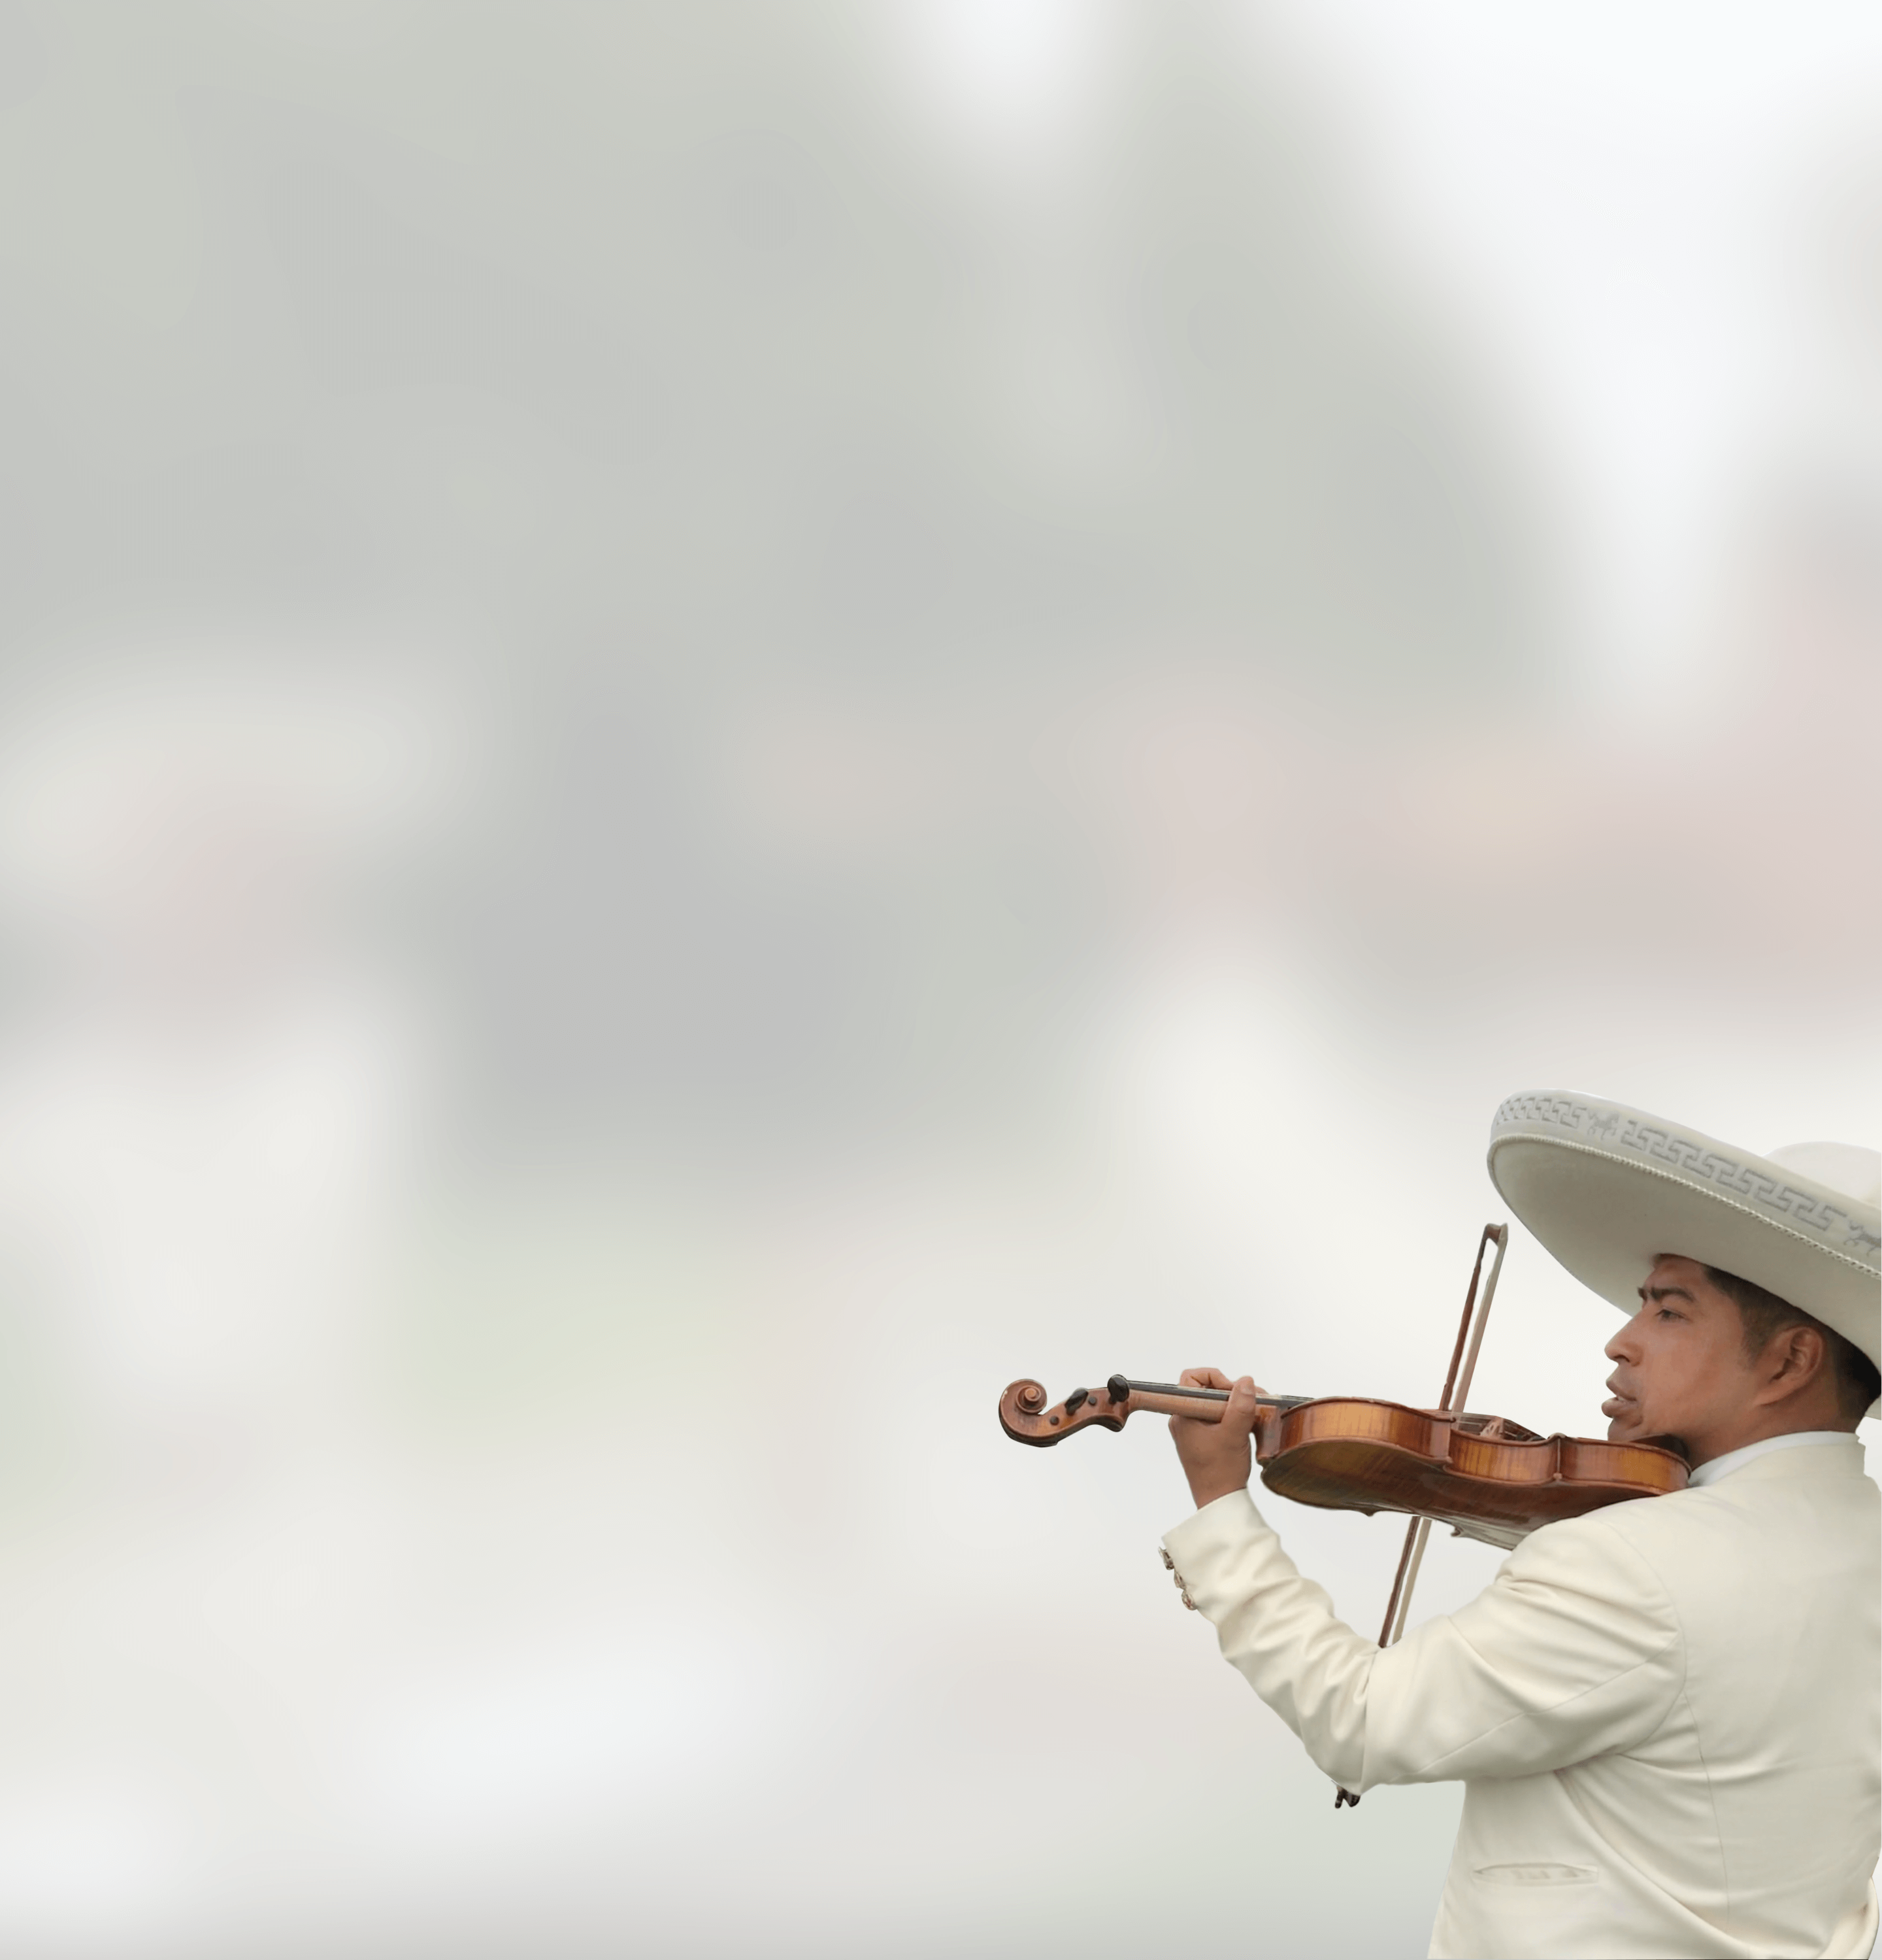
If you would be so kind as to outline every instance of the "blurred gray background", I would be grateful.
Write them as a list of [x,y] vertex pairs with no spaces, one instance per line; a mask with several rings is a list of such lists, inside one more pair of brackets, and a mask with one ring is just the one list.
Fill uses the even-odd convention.
[[[1454,1787],[1380,1791],[1336,1818],[1330,1788],[1175,1601],[1155,1542],[1188,1508],[1161,1424],[1023,1453],[995,1425],[999,1389],[1221,1364],[1288,1392],[1435,1396],[1489,1188],[1481,1150],[1503,1095],[1567,1086],[1629,1100],[1746,1145],[1878,1138],[1874,756],[1882,598],[1882,14],[1855,4],[883,0],[880,5],[164,2],[0,9],[0,1949],[44,1955],[1133,1953],[1173,1947],[1375,1956],[1423,1952],[1458,1803]],[[1612,1316],[1516,1232],[1473,1402],[1542,1430],[1595,1430]],[[1398,1528],[1270,1501],[1286,1543],[1361,1628],[1381,1612]],[[1435,1543],[1415,1618],[1469,1597],[1495,1554]]]

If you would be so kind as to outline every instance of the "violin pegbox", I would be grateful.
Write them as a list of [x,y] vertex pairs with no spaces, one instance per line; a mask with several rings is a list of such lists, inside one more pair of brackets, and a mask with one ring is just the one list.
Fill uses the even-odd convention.
[[999,1418],[1003,1431],[1014,1440],[1038,1446],[1049,1446],[1081,1430],[1096,1426],[1121,1431],[1129,1414],[1129,1384],[1119,1375],[1098,1389],[1076,1389],[1056,1405],[1048,1407],[1046,1389],[1037,1381],[1025,1378],[1011,1383],[999,1400]]

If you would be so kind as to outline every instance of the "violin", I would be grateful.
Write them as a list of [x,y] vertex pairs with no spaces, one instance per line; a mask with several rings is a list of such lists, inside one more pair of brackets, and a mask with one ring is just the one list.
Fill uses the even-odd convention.
[[[1536,1433],[1504,1418],[1410,1406],[1376,1398],[1262,1396],[1253,1442],[1263,1484],[1282,1497],[1318,1508],[1402,1513],[1451,1526],[1455,1534],[1509,1550],[1534,1529],[1619,1502],[1683,1488],[1687,1465],[1672,1449],[1649,1443],[1618,1443]],[[1097,1392],[1079,1389],[1049,1409],[1043,1387],[1030,1379],[1012,1382],[1000,1398],[1001,1426],[1013,1440],[1046,1447],[1091,1427],[1121,1430],[1132,1413],[1144,1412],[1220,1421],[1228,1392],[1113,1376]]]
[[[1409,1514],[1410,1519],[1377,1644],[1384,1649],[1402,1637],[1432,1522],[1450,1525],[1454,1534],[1510,1549],[1535,1529],[1619,1502],[1670,1494],[1686,1486],[1688,1467],[1675,1438],[1622,1443],[1535,1433],[1514,1422],[1453,1408],[1467,1397],[1508,1241],[1506,1224],[1483,1227],[1444,1389],[1435,1409],[1367,1398],[1259,1397],[1252,1443],[1263,1484],[1282,1496],[1315,1507]],[[1047,1447],[1088,1428],[1120,1430],[1135,1411],[1221,1421],[1230,1395],[1224,1390],[1113,1376],[1097,1392],[1081,1387],[1050,1408],[1043,1385],[1029,1378],[1011,1382],[999,1400],[1003,1431],[1015,1442]],[[1486,1251],[1494,1243],[1496,1255],[1479,1299]],[[1335,1808],[1361,1800],[1341,1787]]]

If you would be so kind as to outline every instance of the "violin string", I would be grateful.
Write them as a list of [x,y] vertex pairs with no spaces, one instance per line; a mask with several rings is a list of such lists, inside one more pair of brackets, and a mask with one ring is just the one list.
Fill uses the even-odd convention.
[[1189,1399],[1225,1403],[1229,1398],[1229,1392],[1226,1391],[1154,1382],[1129,1379],[1127,1385],[1131,1392],[1150,1392]]
[[[1227,1403],[1231,1395],[1228,1391],[1149,1381],[1127,1380],[1127,1386],[1130,1393],[1145,1392],[1215,1403]],[[1287,1410],[1315,1398],[1311,1397],[1262,1395],[1259,1398],[1260,1406]]]

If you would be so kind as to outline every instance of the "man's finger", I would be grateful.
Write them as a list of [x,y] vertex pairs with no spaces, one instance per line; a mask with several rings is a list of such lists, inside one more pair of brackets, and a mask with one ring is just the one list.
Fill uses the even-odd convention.
[[1258,1415],[1259,1392],[1251,1377],[1244,1376],[1231,1385],[1229,1401],[1224,1414],[1224,1426],[1232,1430],[1246,1431],[1251,1429]]
[[1185,1370],[1179,1377],[1179,1386],[1229,1389],[1234,1386],[1231,1379],[1222,1371],[1212,1367]]

